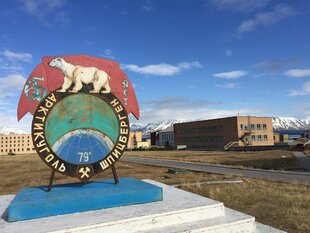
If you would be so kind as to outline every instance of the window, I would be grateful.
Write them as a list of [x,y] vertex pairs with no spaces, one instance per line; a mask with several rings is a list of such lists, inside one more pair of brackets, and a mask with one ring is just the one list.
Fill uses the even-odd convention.
[[243,124],[240,124],[240,129],[243,130]]
[[264,135],[264,141],[267,141],[268,140],[268,136],[266,135]]
[[250,126],[251,130],[254,130],[254,124],[251,124]]
[[260,135],[257,136],[258,140],[258,141],[262,141],[262,136]]
[[267,129],[267,125],[265,124],[263,124],[263,129],[266,130]]
[[261,125],[259,124],[257,124],[257,130],[260,130],[261,129]]
[[27,148],[27,151],[30,151],[30,148]]
[[251,135],[251,141],[255,141],[255,135]]

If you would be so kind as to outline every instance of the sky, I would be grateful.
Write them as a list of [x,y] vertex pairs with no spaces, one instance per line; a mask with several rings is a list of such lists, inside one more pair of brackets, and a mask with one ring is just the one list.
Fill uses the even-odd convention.
[[73,1],[59,0],[1,0],[0,5],[0,126],[14,127],[29,131],[33,115],[29,114],[17,123],[16,112],[18,102],[24,83],[31,72],[44,56],[53,56],[71,54],[84,54],[118,61],[134,85],[140,108],[140,121],[130,118],[133,123],[145,123],[171,119],[205,119],[241,115],[270,116],[289,116],[310,121],[310,0],[287,1],[267,0],[183,0],[131,0],[77,0]]

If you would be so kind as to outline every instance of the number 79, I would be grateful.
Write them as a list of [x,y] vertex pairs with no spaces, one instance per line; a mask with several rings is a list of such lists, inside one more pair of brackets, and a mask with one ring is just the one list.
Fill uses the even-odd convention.
[[79,156],[79,162],[83,162],[81,161],[85,162],[88,162],[89,160],[89,155],[92,153],[90,152],[78,152]]

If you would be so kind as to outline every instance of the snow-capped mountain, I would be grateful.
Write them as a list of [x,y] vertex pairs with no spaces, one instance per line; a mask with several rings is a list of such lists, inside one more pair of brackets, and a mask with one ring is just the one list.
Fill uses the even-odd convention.
[[[310,130],[310,121],[302,120],[296,118],[290,117],[273,117],[273,127],[274,131],[285,130]],[[157,131],[163,130],[176,123],[182,123],[184,122],[195,121],[191,119],[189,120],[179,119],[177,120],[163,120],[156,122],[152,122],[147,124],[133,123],[131,125],[131,131],[142,131],[143,134],[148,134],[152,132]],[[2,128],[0,125],[0,134],[8,134],[12,133],[19,134],[25,134],[28,133],[20,129],[3,126]],[[201,120],[203,119],[198,119]]]
[[310,130],[310,122],[305,120],[301,120],[296,118],[290,117],[273,117],[273,128],[275,131],[282,130]]
[[0,127],[0,134],[4,134],[6,135],[11,133],[16,134],[26,134],[26,132],[20,129],[8,127],[2,126],[4,127]]
[[[305,120],[301,120],[296,118],[290,117],[273,117],[272,119],[273,123],[273,127],[274,131],[285,130],[310,130],[310,122]],[[131,124],[131,131],[142,131],[143,134],[147,134],[151,132],[163,130],[176,123],[181,123],[190,121],[194,121],[192,120],[161,120],[163,121],[154,122],[146,124]]]
[[186,121],[184,120],[161,120],[161,121],[149,123],[147,124],[131,124],[131,131],[142,131],[143,134],[147,134],[152,132],[157,131],[163,130],[176,123],[182,123]]

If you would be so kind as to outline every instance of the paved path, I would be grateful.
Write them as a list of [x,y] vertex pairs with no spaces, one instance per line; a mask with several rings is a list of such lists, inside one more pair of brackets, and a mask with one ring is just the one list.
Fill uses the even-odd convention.
[[305,169],[309,171],[310,171],[310,157],[306,155],[302,152],[294,152],[295,157],[299,160],[301,166]]
[[291,182],[310,185],[310,172],[295,172],[275,171],[256,169],[245,169],[231,166],[219,165],[207,164],[199,163],[185,162],[173,160],[166,160],[160,159],[123,156],[120,160],[127,162],[139,163],[142,164],[159,166],[181,168],[196,171],[215,173],[222,174],[228,174],[247,177],[252,178],[257,178],[276,181]]

